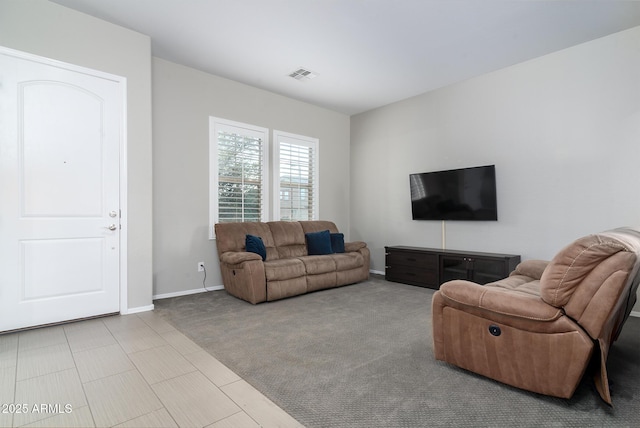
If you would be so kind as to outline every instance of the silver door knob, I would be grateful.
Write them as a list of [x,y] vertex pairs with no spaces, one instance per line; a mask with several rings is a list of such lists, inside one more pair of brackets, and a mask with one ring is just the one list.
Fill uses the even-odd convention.
[[116,230],[117,228],[118,227],[114,224],[110,224],[112,225],[108,226],[108,229],[112,231]]
[[117,216],[117,212],[115,211],[110,211],[109,214],[110,217],[115,218]]

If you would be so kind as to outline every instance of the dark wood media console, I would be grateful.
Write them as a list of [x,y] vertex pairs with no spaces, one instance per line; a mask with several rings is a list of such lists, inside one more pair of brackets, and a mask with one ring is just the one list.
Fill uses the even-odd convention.
[[515,268],[521,259],[519,255],[473,252],[402,246],[386,246],[385,251],[386,256],[385,265],[385,280],[436,289],[444,282],[455,279],[464,279],[481,284],[492,282],[507,277]]

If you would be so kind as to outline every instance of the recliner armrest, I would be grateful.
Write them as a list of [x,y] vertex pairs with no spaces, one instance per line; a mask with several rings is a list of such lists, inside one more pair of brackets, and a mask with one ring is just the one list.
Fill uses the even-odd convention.
[[518,264],[513,272],[511,272],[510,276],[517,275],[522,275],[538,280],[542,277],[542,274],[550,262],[545,260],[537,260],[534,259],[530,260],[525,260]]
[[262,261],[262,257],[258,254],[250,252],[241,252],[230,251],[223,253],[220,257],[221,262],[231,265],[237,265],[244,262],[254,260],[258,260]]
[[439,291],[446,300],[456,303],[452,306],[463,305],[469,307],[476,308],[482,311],[488,311],[496,314],[530,320],[543,321],[553,321],[563,316],[562,310],[547,304],[538,297],[522,293],[515,292],[496,287],[484,286],[466,280],[454,280],[442,284]]
[[361,249],[367,247],[366,243],[362,241],[355,241],[353,242],[346,242],[345,245],[345,252],[356,252]]

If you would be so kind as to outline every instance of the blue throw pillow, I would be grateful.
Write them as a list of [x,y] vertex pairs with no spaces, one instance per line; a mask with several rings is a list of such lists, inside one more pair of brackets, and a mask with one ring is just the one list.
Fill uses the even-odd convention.
[[344,234],[342,233],[331,233],[330,236],[331,242],[331,246],[334,253],[344,253],[345,251]]
[[267,260],[266,259],[266,248],[263,241],[261,237],[247,234],[245,243],[246,251],[255,253],[260,255],[263,261]]
[[308,233],[305,234],[306,237],[308,254],[311,255],[321,255],[332,254],[333,252],[331,244],[331,239],[329,230],[320,232]]

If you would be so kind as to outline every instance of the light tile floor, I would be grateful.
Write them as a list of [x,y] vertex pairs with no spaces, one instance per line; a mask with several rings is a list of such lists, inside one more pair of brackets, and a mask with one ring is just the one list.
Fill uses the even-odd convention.
[[213,427],[218,428],[243,427],[302,427],[299,423],[263,395],[172,326],[151,311],[132,315],[107,317],[9,334],[0,335],[0,426],[97,427]]

